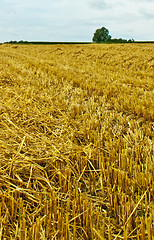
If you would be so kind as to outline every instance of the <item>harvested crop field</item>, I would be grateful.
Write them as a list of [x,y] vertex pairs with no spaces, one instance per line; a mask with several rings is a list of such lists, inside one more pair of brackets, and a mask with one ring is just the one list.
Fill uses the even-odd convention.
[[119,240],[124,239],[151,240],[154,233],[153,228],[154,207],[153,196],[154,187],[153,183],[154,177],[153,133],[154,127],[154,44],[130,44],[50,45],[12,45],[2,44],[0,48],[0,240],[7,240],[66,240],[92,240]]

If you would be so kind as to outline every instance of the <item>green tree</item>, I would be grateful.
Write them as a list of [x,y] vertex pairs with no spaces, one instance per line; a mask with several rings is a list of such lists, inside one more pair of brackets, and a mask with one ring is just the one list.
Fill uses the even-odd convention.
[[111,40],[111,36],[109,34],[109,30],[104,27],[101,28],[96,30],[92,39],[92,41],[97,43],[106,42]]

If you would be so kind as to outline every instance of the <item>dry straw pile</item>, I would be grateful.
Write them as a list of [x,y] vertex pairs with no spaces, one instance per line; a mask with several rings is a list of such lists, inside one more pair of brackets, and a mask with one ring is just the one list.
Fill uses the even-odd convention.
[[12,45],[0,45],[0,52],[0,239],[24,240],[81,239],[102,239],[110,240],[123,239],[152,240],[153,233],[153,191],[154,169],[153,154],[154,84],[153,80],[154,44],[98,45],[54,45],[50,46]]

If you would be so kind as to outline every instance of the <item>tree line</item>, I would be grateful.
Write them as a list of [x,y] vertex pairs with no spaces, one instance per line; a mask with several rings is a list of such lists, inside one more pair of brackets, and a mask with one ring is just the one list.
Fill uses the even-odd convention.
[[106,43],[104,42],[109,43],[130,43],[135,42],[134,39],[130,39],[128,40],[120,38],[119,39],[115,38],[112,39],[111,35],[109,35],[109,30],[107,28],[103,27],[101,28],[96,30],[93,36],[92,41],[95,43]]
[[[120,38],[116,39],[118,38],[112,38],[110,34],[109,36],[109,30],[107,28],[103,27],[98,29],[97,29],[94,34],[92,39],[93,43],[130,43],[135,42],[134,39],[130,39],[128,40]],[[43,42],[39,41],[32,42],[20,40],[21,41],[13,41],[5,42],[3,43],[16,44],[77,44],[81,42]],[[82,42],[83,43],[88,43],[88,44],[91,42]]]

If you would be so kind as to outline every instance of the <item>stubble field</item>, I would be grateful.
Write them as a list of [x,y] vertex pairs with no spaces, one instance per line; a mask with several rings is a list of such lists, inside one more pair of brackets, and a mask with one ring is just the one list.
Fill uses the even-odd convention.
[[0,45],[0,240],[24,240],[95,239],[118,240],[123,239],[152,240],[153,230],[154,204],[153,200],[154,162],[153,151],[154,109],[154,44],[69,45],[51,45],[47,46],[25,45],[4,45]]

